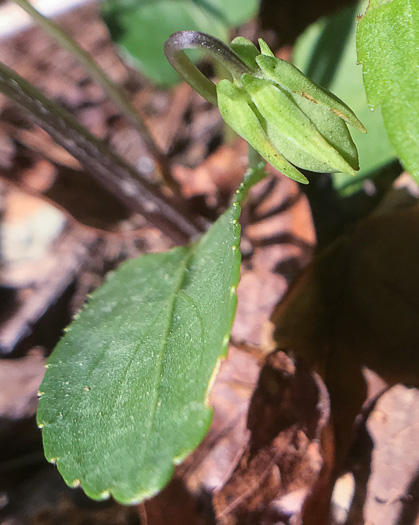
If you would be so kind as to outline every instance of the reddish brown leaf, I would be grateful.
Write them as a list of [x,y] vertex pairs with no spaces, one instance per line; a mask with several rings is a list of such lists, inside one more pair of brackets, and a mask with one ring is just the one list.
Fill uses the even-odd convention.
[[[306,493],[310,490],[321,469],[320,442],[325,425],[328,420],[329,403],[326,391],[320,378],[302,367],[296,367],[283,352],[274,352],[269,356],[263,369],[249,410],[248,425],[251,435],[249,443],[239,465],[223,489],[214,496],[214,502],[219,522],[225,524],[275,523],[294,514],[298,515]],[[294,493],[295,498],[294,503],[281,499],[290,493]]]
[[202,444],[198,448],[186,461],[180,468],[178,473],[183,476],[189,489],[196,494],[205,490],[210,492],[221,488],[234,470],[247,444],[249,435],[246,424],[248,409],[251,397],[259,375],[259,365],[254,356],[230,346],[228,358],[222,362],[221,367],[211,393],[210,402],[214,409],[214,418],[210,430]]
[[381,215],[367,219],[316,259],[293,288],[273,316],[275,326],[274,337],[279,347],[295,355],[322,374],[330,395],[335,437],[337,465],[329,487],[330,491],[343,463],[353,436],[354,422],[368,394],[362,372],[365,366],[379,374],[388,384],[402,383],[419,385],[419,325],[417,321],[419,313],[419,207],[409,209]]
[[187,490],[182,482],[179,478],[174,478],[158,495],[142,504],[139,509],[142,525],[206,525],[204,518],[200,513],[198,509],[198,502]]
[[243,211],[241,220],[244,231],[243,248],[250,244],[248,256],[242,265],[242,275],[238,290],[238,306],[232,334],[234,342],[260,347],[266,345],[266,325],[276,305],[282,298],[288,288],[290,282],[296,277],[311,258],[315,241],[315,234],[308,202],[297,184],[289,178],[274,176],[265,180],[253,189],[249,201]]

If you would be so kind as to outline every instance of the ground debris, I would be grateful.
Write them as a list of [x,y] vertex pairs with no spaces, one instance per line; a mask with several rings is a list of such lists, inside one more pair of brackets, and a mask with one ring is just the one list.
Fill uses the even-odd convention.
[[237,468],[222,489],[214,495],[214,504],[219,523],[224,525],[262,523],[267,525],[295,519],[301,514],[305,498],[312,488],[324,462],[322,455],[322,434],[329,417],[329,401],[327,392],[319,377],[294,363],[282,352],[277,351],[269,355],[262,369],[257,386],[250,405],[247,425],[250,433],[249,442]]

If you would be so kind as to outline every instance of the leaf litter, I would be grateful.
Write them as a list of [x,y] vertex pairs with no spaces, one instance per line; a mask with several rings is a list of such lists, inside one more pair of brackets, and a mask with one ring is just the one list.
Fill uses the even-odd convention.
[[[364,372],[368,367],[391,385],[399,382],[417,386],[418,378],[417,286],[419,279],[414,262],[419,244],[417,208],[404,209],[369,218],[305,267],[311,258],[316,237],[307,201],[291,180],[271,178],[255,189],[241,220],[244,227],[242,280],[238,289],[239,305],[229,359],[224,363],[210,396],[215,410],[214,425],[203,443],[177,471],[173,485],[145,505],[148,523],[171,523],[172,512],[185,513],[190,523],[256,523],[323,523],[336,479],[340,488],[346,487],[346,505],[337,490],[333,494],[334,519],[341,524],[352,516],[374,523],[413,523],[417,512],[417,460],[413,454],[417,440],[417,389],[395,386],[382,396],[378,393],[369,413],[367,408],[373,397],[366,393],[372,377]],[[194,172],[178,168],[188,198],[198,204],[201,197],[211,211],[224,206],[230,191],[230,181],[240,175],[237,159],[244,159],[244,152],[237,145],[221,148]],[[62,66],[80,85],[66,100],[99,135],[110,129],[116,138],[125,125],[101,99],[99,91],[81,77],[79,69]],[[38,183],[52,176],[35,154],[32,140],[17,126],[17,145],[7,143],[6,176],[13,170]],[[61,512],[79,522],[81,518],[80,504],[62,487],[60,505],[41,499],[44,510],[32,505],[31,516],[42,515],[48,524]],[[207,144],[198,143],[181,159],[192,168],[209,152]],[[136,84],[114,57],[101,50],[100,60],[111,60],[118,81]],[[115,237],[101,253],[113,253],[111,265],[122,259],[126,243]],[[58,149],[50,159],[55,172],[59,164],[76,169]],[[57,478],[38,478],[37,490],[49,494]],[[272,319],[276,325],[274,341],[269,340],[266,324],[276,304],[282,300]],[[60,98],[67,92],[68,79],[62,74],[59,84],[49,86]],[[18,404],[36,391],[4,392]],[[209,138],[220,125],[215,117],[208,128],[201,127],[201,137]],[[187,132],[170,128],[170,135],[179,148]],[[109,523],[127,523],[135,518],[131,515],[109,515]],[[150,250],[166,249],[165,241],[146,228],[156,239]],[[32,172],[15,159],[26,155],[32,162]],[[202,103],[181,93],[180,99],[197,108]],[[94,111],[85,111],[81,103],[87,92]],[[90,523],[106,523],[106,512],[98,517],[89,514]],[[21,491],[19,503],[25,507],[30,500],[28,492]],[[13,500],[13,493],[2,475],[2,489]],[[105,268],[95,266],[92,272],[99,282]],[[24,455],[29,444],[17,444],[17,454]],[[142,224],[123,217],[131,230]],[[341,476],[348,471],[355,480],[355,486]],[[148,103],[138,102],[147,112],[153,99],[151,94]],[[155,118],[156,126],[164,130],[163,119]],[[41,84],[48,75],[36,73]],[[196,190],[191,190],[190,182],[195,176]],[[20,66],[28,74],[28,67],[21,61]],[[5,425],[5,438],[12,436]],[[63,194],[63,185],[54,195]],[[111,128],[104,124],[103,112]],[[43,172],[43,179],[32,178]],[[87,43],[95,49],[94,39]],[[32,38],[40,36],[32,29]],[[343,516],[335,510],[343,507]],[[158,115],[158,105],[151,109]],[[293,362],[288,355],[299,357]]]

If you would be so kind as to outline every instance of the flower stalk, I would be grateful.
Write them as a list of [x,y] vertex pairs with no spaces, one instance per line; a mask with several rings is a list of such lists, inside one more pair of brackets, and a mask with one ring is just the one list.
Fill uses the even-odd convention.
[[180,31],[171,35],[164,45],[164,51],[167,59],[172,66],[190,86],[208,101],[214,105],[218,105],[217,98],[216,85],[200,71],[184,52],[187,49],[195,49],[203,51],[207,53],[220,63],[232,74],[233,78],[240,79],[242,74],[252,72],[246,64],[233,50],[233,49],[218,39],[208,34],[195,31]]

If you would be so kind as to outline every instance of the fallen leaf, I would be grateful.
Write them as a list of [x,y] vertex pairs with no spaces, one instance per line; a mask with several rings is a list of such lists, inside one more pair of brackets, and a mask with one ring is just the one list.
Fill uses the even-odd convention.
[[268,321],[275,307],[283,297],[289,285],[309,262],[312,256],[315,242],[315,232],[307,199],[297,183],[287,178],[275,175],[254,187],[248,202],[242,213],[243,241],[250,244],[250,251],[242,266],[241,280],[237,290],[238,304],[232,335],[233,342],[252,346],[263,347],[266,342],[265,332]]
[[419,307],[419,270],[416,262],[419,255],[419,205],[408,209],[369,218],[363,221],[349,234],[338,241],[314,260],[291,290],[284,302],[278,307],[272,318],[275,327],[274,337],[279,346],[302,358],[317,368],[325,370],[332,362],[337,368],[331,370],[332,374],[344,367],[347,361],[370,368],[381,376],[389,383],[403,382],[409,384],[417,384],[419,379],[419,327],[416,318]]
[[[258,385],[252,399],[247,423],[251,435],[249,443],[239,465],[230,479],[220,491],[214,495],[214,505],[219,523],[223,525],[265,523],[275,523],[283,519],[285,514],[299,515],[306,495],[311,489],[322,467],[321,447],[322,435],[328,420],[329,410],[329,399],[325,388],[320,378],[303,367],[297,366],[282,352],[275,352],[269,355],[259,377]],[[291,501],[284,500],[284,496],[294,494]]]
[[40,436],[34,418],[38,402],[37,392],[45,371],[45,358],[38,352],[33,352],[32,355],[18,359],[0,359],[0,464],[3,468],[0,468],[0,483],[7,478],[9,473],[4,468],[8,461],[18,457],[22,454],[27,454],[38,450],[41,444]]
[[247,166],[247,149],[246,145],[243,141],[237,142],[230,144],[225,144],[221,146],[213,153],[201,164],[197,167],[193,169],[182,165],[175,165],[173,168],[175,177],[181,185],[182,189],[182,193],[185,198],[195,197],[199,195],[205,195],[207,200],[208,204],[213,206],[219,203],[221,197],[221,203],[226,205],[230,196],[231,196],[242,180]]
[[322,375],[331,398],[331,412],[334,428],[336,452],[336,468],[322,497],[329,491],[330,496],[333,485],[341,469],[353,437],[354,422],[367,396],[367,389],[363,373],[364,367],[368,367],[391,385],[401,382],[410,385],[419,385],[419,326],[417,322],[419,311],[419,206],[409,208],[368,218],[318,256],[302,275],[273,315],[274,339],[278,346],[299,359]]
[[4,419],[17,420],[27,418],[34,415],[37,407],[38,401],[37,392],[45,371],[45,359],[40,355],[36,353],[20,359],[6,359],[0,360],[0,418]]
[[179,478],[174,478],[160,493],[153,498],[148,500],[140,506],[139,511],[141,519],[141,523],[145,525],[208,525],[198,507],[198,501],[186,488]]
[[189,489],[195,494],[205,491],[210,492],[220,490],[235,468],[248,442],[249,434],[246,423],[248,409],[251,397],[258,379],[260,366],[255,357],[242,350],[230,347],[228,357],[222,363],[210,396],[210,403],[214,410],[214,418],[209,432],[202,443],[178,470],[178,475],[183,477]]
[[413,524],[418,515],[419,507],[419,451],[417,445],[419,441],[419,390],[412,388],[407,388],[398,384],[382,396],[367,422],[367,426],[374,443],[370,476],[367,489],[367,497],[365,505],[365,518],[367,522],[382,524]]

